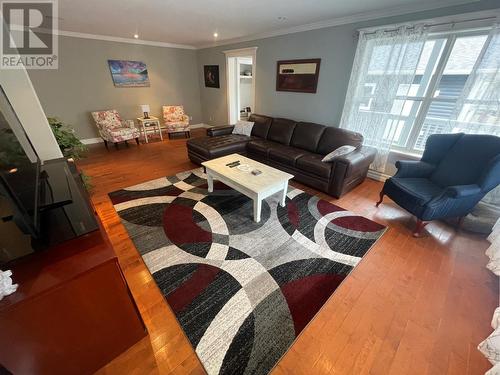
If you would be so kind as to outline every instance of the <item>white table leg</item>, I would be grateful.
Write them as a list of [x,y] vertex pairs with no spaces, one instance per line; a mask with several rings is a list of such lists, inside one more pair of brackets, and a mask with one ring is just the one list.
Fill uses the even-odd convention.
[[208,192],[213,192],[213,177],[207,170],[207,178],[208,188]]
[[284,183],[283,190],[281,193],[281,198],[280,205],[283,207],[285,207],[286,203],[286,198],[288,186],[288,181],[287,181]]
[[148,140],[146,126],[143,124],[145,123],[142,123],[143,133],[144,131],[145,142],[148,143]]
[[254,218],[255,223],[256,222],[260,222],[261,217],[261,213],[262,201],[259,197],[257,197],[253,199]]
[[160,136],[161,141],[163,141],[163,139],[161,131],[160,123],[158,122],[157,121],[158,129]]

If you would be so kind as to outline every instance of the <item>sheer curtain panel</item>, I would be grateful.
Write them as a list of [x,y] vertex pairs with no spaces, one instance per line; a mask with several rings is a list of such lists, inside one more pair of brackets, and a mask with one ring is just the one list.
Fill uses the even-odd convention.
[[388,154],[392,144],[402,130],[405,121],[403,114],[405,102],[414,79],[418,64],[427,36],[427,32],[423,26],[416,26],[410,27],[405,26],[390,31],[380,30],[373,33],[360,33],[358,44],[341,121],[341,127],[361,133],[364,137],[366,144],[374,147],[378,150],[378,154],[371,168],[380,172],[384,172]]

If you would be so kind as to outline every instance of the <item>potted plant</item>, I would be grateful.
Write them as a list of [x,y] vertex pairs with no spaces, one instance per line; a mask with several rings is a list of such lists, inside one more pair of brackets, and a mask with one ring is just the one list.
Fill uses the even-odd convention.
[[[56,117],[49,117],[47,118],[63,156],[68,159],[77,160],[83,157],[88,149],[86,145],[85,145],[76,137],[74,129],[69,125],[64,123]],[[80,171],[80,175],[85,186],[89,191],[92,187],[90,181],[90,177],[86,175],[83,171]]]

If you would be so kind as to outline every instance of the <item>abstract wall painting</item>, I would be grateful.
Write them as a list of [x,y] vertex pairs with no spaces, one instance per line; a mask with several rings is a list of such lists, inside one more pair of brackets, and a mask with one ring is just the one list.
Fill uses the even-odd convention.
[[150,85],[147,68],[145,63],[138,61],[116,60],[108,60],[108,62],[112,77],[115,87],[149,87]]

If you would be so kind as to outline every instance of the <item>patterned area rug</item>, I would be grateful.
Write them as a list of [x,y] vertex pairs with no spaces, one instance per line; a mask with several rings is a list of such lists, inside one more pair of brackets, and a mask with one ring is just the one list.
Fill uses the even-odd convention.
[[261,223],[253,222],[253,206],[251,200],[221,183],[214,182],[214,193],[207,193],[207,182],[201,168],[127,188],[109,194],[115,208],[134,243],[209,374],[267,374],[291,345],[297,336],[385,230],[383,226],[290,186],[287,194],[286,207],[279,206],[279,193],[263,202]]

